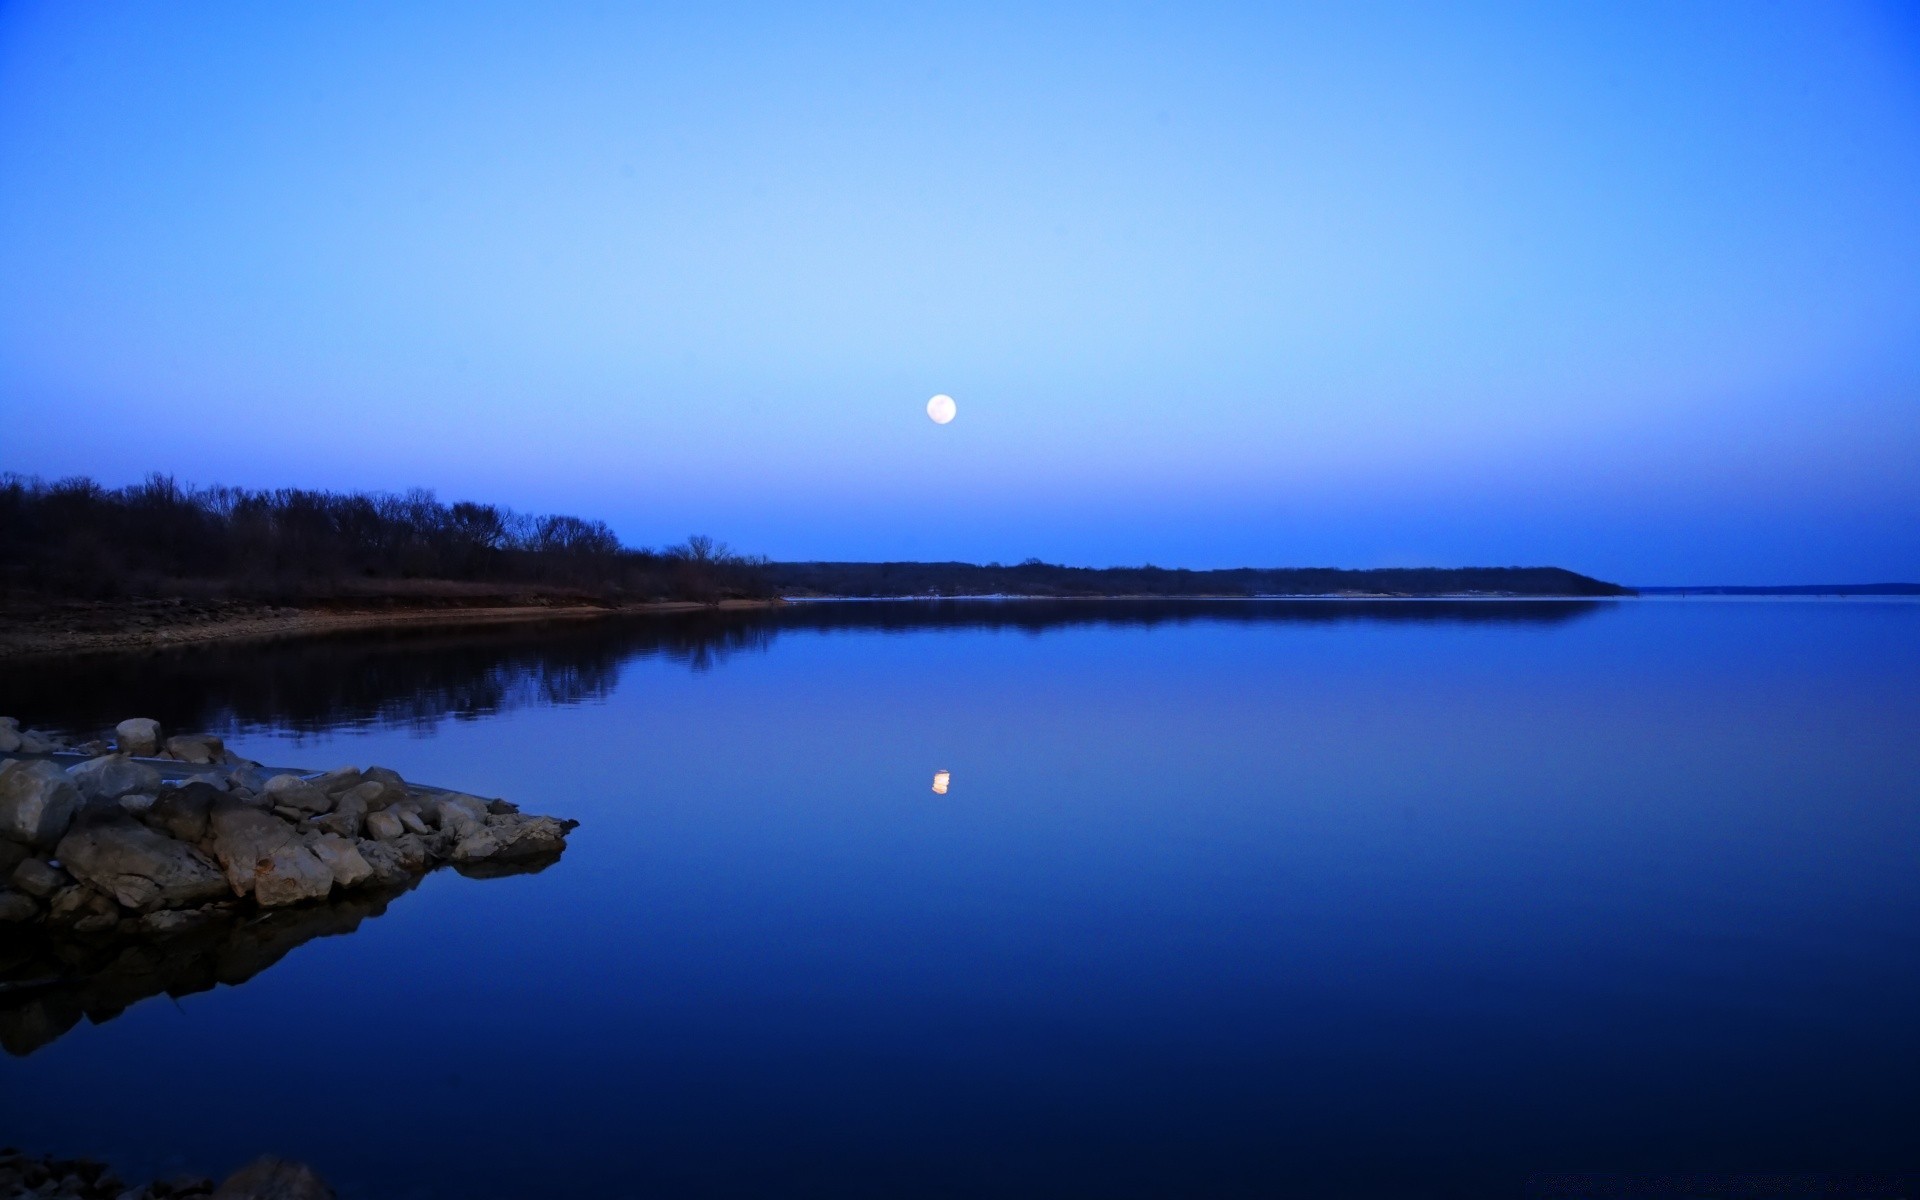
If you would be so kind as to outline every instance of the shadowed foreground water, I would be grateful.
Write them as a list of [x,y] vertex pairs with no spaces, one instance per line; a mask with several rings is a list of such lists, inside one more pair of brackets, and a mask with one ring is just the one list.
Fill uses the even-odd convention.
[[563,862],[537,875],[480,881],[440,873],[347,933],[308,940],[237,985],[139,1001],[0,1064],[0,1142],[109,1157],[128,1176],[227,1169],[265,1149],[311,1161],[348,1196],[1482,1196],[1519,1194],[1530,1174],[1561,1171],[1917,1171],[1920,1073],[1920,604],[1689,601],[1606,603],[834,604],[759,614],[353,636],[0,667],[0,712],[77,728],[136,712],[214,730],[262,761],[389,763],[411,776],[583,819]]

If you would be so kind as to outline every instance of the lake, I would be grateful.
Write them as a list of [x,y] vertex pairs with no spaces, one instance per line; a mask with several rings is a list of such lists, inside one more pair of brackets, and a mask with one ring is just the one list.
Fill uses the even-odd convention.
[[218,1174],[265,1150],[311,1162],[347,1197],[1490,1196],[1522,1194],[1530,1176],[1573,1171],[1920,1172],[1920,603],[1692,600],[1585,602],[994,602],[797,604],[766,612],[342,636],[0,666],[0,712],[79,731],[135,714],[220,733],[249,758],[316,767],[371,764],[582,821],[562,862],[537,874],[479,881],[440,871],[350,932],[307,940],[242,984],[135,1001],[0,1060],[0,1142],[109,1159],[130,1179],[184,1170]]

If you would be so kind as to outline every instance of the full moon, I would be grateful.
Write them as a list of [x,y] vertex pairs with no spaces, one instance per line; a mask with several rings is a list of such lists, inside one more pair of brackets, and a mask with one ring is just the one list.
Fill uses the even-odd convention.
[[926,409],[928,417],[937,424],[944,425],[952,421],[956,415],[957,407],[953,398],[945,394],[937,394],[927,402]]

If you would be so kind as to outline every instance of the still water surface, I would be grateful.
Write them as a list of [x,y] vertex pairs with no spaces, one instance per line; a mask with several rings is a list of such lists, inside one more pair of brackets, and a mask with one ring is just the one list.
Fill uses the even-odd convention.
[[1920,1170],[1920,604],[1650,601],[1595,603],[834,604],[752,614],[436,634],[392,633],[10,667],[0,674],[0,711],[79,728],[133,712],[223,731],[242,754],[276,764],[373,764],[582,820],[563,862],[539,875],[481,881],[441,872],[348,935],[314,939],[244,985],[143,1002],[0,1064],[0,1142],[109,1157],[126,1175],[223,1170],[265,1149],[312,1162],[348,1197],[699,1196],[1514,1196],[1536,1171]]

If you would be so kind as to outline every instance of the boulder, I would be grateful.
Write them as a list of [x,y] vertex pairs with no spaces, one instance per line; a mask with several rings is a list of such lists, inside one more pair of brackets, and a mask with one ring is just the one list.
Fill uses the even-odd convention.
[[334,883],[343,888],[357,887],[373,875],[373,870],[352,841],[337,835],[328,834],[314,840],[310,847],[311,851],[331,872]]
[[162,730],[158,721],[148,718],[136,718],[121,721],[115,728],[115,743],[120,752],[131,755],[152,756],[158,753],[161,745]]
[[368,814],[365,820],[365,831],[368,837],[383,842],[398,839],[406,831],[397,817],[389,811],[380,811]]
[[312,1169],[303,1164],[291,1162],[270,1156],[264,1156],[241,1168],[225,1180],[213,1194],[212,1200],[334,1200],[334,1193]]
[[165,746],[166,752],[175,759],[195,765],[206,765],[221,761],[225,752],[224,743],[219,737],[205,734],[192,735],[179,735],[166,739]]
[[294,839],[294,831],[288,824],[269,813],[233,797],[222,795],[215,798],[209,809],[208,822],[214,853],[234,894],[244,896],[252,893],[258,874],[268,869],[275,854]]
[[[0,724],[0,753],[12,753],[21,750],[22,737],[16,726]],[[11,717],[6,721],[13,721]]]
[[252,890],[256,902],[263,907],[273,907],[327,898],[334,883],[334,872],[306,847],[295,841],[284,845],[256,867]]
[[379,782],[386,784],[398,792],[404,795],[408,789],[405,782],[397,772],[387,768],[375,766],[367,768],[362,774],[365,780]]
[[312,784],[328,794],[333,795],[358,785],[363,779],[361,772],[355,767],[349,765],[335,768],[309,780]]
[[0,837],[0,880],[9,876],[19,863],[33,856],[32,850],[20,843]]
[[404,828],[409,832],[423,836],[430,834],[432,830],[417,807],[409,804],[395,807],[389,810],[397,817]]
[[371,882],[383,888],[399,887],[410,881],[417,872],[412,868],[395,843],[362,839],[354,846],[372,871]]
[[430,797],[425,802],[428,812],[439,829],[450,834],[457,840],[465,837],[483,827],[490,813],[485,802],[473,797],[455,793],[446,793]]
[[209,830],[208,818],[212,801],[222,793],[209,783],[197,781],[163,791],[142,817],[149,826],[180,841],[197,844],[205,840]]
[[29,923],[40,916],[40,907],[32,898],[22,893],[0,890],[0,926]]
[[456,864],[492,860],[509,861],[554,856],[564,850],[566,836],[579,823],[545,816],[532,817],[516,814],[490,816],[484,827],[464,837],[452,848],[451,857]]
[[362,833],[367,812],[366,806],[357,786],[336,795],[333,810],[315,822],[322,829],[349,839],[358,838]]
[[292,808],[308,813],[319,813],[327,811],[332,807],[333,801],[327,794],[300,776],[282,773],[267,780],[261,792],[272,805]]
[[113,802],[126,795],[137,793],[157,793],[162,781],[157,770],[147,764],[134,761],[124,755],[114,754],[91,759],[67,769],[85,800],[92,802]]
[[34,730],[20,731],[17,751],[29,754],[49,754],[59,748],[60,740],[53,735]]
[[349,796],[356,797],[364,811],[378,811],[407,800],[407,792],[383,781],[367,780],[339,793],[342,800]]
[[80,790],[73,779],[53,762],[12,760],[0,765],[0,837],[40,848],[50,848],[64,835],[74,812],[81,802]]
[[423,873],[433,865],[434,856],[426,838],[413,834],[407,834],[389,844],[401,862],[414,876]]
[[98,891],[113,897],[122,907],[140,912],[161,908],[186,907],[222,897],[229,891],[225,879],[212,861],[191,846],[162,835],[123,815],[79,822],[59,843],[57,853],[65,872]]
[[117,924],[119,910],[114,901],[105,895],[88,887],[75,885],[61,889],[49,899],[48,922],[56,926],[77,928],[82,922],[89,922],[89,931],[97,930],[103,923],[99,918],[110,918]]
[[65,872],[43,860],[35,858],[27,858],[16,866],[8,880],[12,888],[22,893],[44,899],[72,882]]

